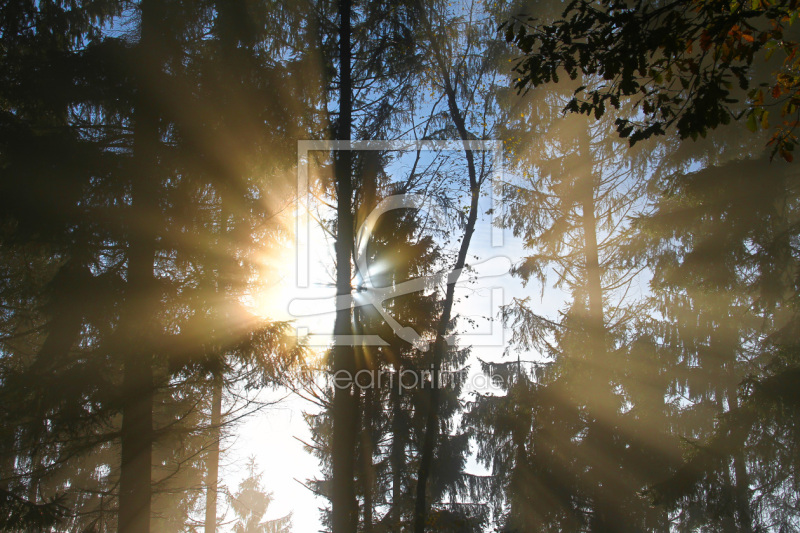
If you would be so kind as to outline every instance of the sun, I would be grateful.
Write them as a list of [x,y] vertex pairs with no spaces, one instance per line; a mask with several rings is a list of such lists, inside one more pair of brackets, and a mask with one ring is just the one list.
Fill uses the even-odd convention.
[[[290,322],[299,336],[313,335],[320,338],[332,335],[336,306],[335,289],[332,276],[334,269],[334,251],[332,237],[316,224],[311,224],[309,229],[308,286],[302,288],[298,282],[298,246],[292,232],[284,232],[289,238],[282,240],[279,246],[270,246],[267,252],[258,257],[256,268],[257,274],[251,282],[251,289],[242,301],[253,314],[264,320]],[[286,227],[294,227],[293,223],[287,223]]]

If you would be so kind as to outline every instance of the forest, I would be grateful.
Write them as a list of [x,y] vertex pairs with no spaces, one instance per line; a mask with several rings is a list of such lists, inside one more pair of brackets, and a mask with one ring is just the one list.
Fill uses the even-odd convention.
[[800,169],[792,156],[800,134],[800,3],[795,0],[3,0],[0,4],[0,532],[257,533],[800,532]]

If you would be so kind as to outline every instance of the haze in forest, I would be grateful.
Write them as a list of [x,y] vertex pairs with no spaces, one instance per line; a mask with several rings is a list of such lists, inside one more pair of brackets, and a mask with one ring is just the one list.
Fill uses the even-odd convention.
[[129,0],[8,0],[0,5],[0,530],[9,532],[238,533],[796,532],[800,530],[800,417],[800,173],[794,158],[800,114],[800,4],[791,0],[404,1]]

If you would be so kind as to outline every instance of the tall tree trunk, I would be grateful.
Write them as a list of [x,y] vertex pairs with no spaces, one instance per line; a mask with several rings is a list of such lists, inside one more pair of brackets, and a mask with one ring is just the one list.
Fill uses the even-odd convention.
[[[28,480],[27,493],[27,498],[30,503],[38,503],[39,488],[43,471],[42,454],[41,449],[44,443],[35,443],[30,455],[30,475]],[[42,421],[40,430],[43,439],[47,433],[46,423]]]
[[402,413],[400,376],[402,371],[402,366],[398,360],[395,370],[395,376],[397,376],[397,385],[392,380],[391,397],[393,413],[392,418],[392,444],[390,460],[391,461],[392,479],[391,531],[400,531],[400,527],[402,515],[402,508],[401,501],[405,498],[402,486],[402,476],[405,469],[405,438],[400,436],[406,434],[404,426],[401,422]]
[[578,134],[578,158],[583,164],[579,166],[585,174],[578,179],[578,186],[582,211],[581,221],[584,239],[584,251],[586,276],[585,281],[587,296],[587,329],[592,341],[592,346],[597,348],[604,347],[605,343],[602,292],[602,277],[599,262],[599,252],[597,238],[597,224],[595,210],[595,179],[589,133],[584,130]]
[[[355,419],[357,404],[356,391],[352,385],[348,387],[334,387],[333,410],[332,459],[332,533],[353,533],[357,530],[358,512],[354,481],[355,453],[357,441]],[[349,301],[351,296],[351,254],[353,245],[352,180],[352,159],[350,150],[340,150],[335,153],[335,173],[337,184],[337,237],[335,246],[337,298]],[[351,39],[351,0],[339,0],[339,111],[337,139],[350,141],[352,126]],[[355,360],[353,347],[347,342],[342,342],[342,337],[352,335],[351,305],[337,311],[334,324],[333,375],[348,375],[351,381],[355,375]]]
[[[228,336],[229,319],[226,303],[231,296],[232,282],[235,276],[235,251],[231,245],[230,235],[232,231],[230,218],[233,213],[231,207],[236,177],[231,168],[231,164],[212,149],[211,158],[215,165],[216,186],[220,204],[219,225],[216,246],[222,252],[213,259],[214,287],[216,304],[223,311],[216,314],[216,325],[221,332],[217,335]],[[219,129],[224,135],[234,112],[230,104],[234,97],[226,89],[232,86],[234,95],[240,81],[236,50],[238,41],[235,14],[239,0],[217,0],[214,5],[216,12],[214,31],[217,40],[219,76],[214,94],[219,98],[218,120],[224,126]],[[212,390],[210,424],[211,443],[206,456],[206,500],[204,526],[204,533],[216,533],[219,483],[219,466],[222,417],[223,372],[226,355],[223,347],[225,343],[218,341],[219,350],[215,355],[218,359],[218,367],[212,378]],[[230,78],[230,86],[224,83],[225,77]]]
[[[465,263],[477,218],[481,182],[477,175],[473,152],[467,145],[468,137],[464,119],[458,104],[455,90],[451,82],[447,64],[438,49],[434,45],[434,57],[439,67],[443,79],[450,115],[463,142],[467,161],[471,201],[464,234],[452,273],[449,277],[441,316],[438,325],[432,353],[433,360],[432,377],[420,463],[417,478],[414,525],[414,533],[424,533],[429,511],[427,488],[438,440],[440,391],[439,387],[441,362],[448,349],[446,338],[451,319],[455,288]],[[430,40],[434,44],[436,39],[424,8],[420,5],[420,12]]]
[[[750,481],[744,454],[744,441],[740,446],[736,446],[733,455],[733,468],[735,479],[733,484],[733,488],[736,510],[738,531],[749,533],[753,532],[753,523],[752,514],[750,509],[749,492]],[[729,410],[735,410],[738,406],[738,402],[735,389],[728,389],[728,402]]]
[[[585,281],[587,303],[586,330],[587,363],[584,370],[587,381],[589,398],[587,402],[588,428],[586,443],[589,457],[601,458],[611,453],[614,446],[612,418],[614,414],[611,398],[611,364],[607,356],[607,333],[604,325],[602,279],[597,238],[597,221],[595,211],[595,197],[596,189],[589,133],[585,131],[579,133],[579,159],[585,163],[581,167],[586,174],[579,179],[579,190],[582,213],[581,219],[584,241]],[[593,474],[589,483],[593,509],[589,525],[592,532],[620,531],[622,519],[616,511],[614,502],[624,495],[615,492],[610,484],[618,480],[605,479],[601,473],[604,468],[603,462],[596,459],[591,464]]]
[[374,395],[374,391],[371,386],[364,391],[363,406],[363,429],[361,437],[362,465],[361,469],[362,471],[361,477],[364,488],[363,517],[363,529],[364,533],[371,533],[373,529],[374,499],[373,490],[375,473],[372,461],[373,450],[372,446],[374,406],[373,407]]
[[749,503],[749,477],[742,447],[738,447],[734,453],[733,460],[734,476],[735,474],[734,488],[736,508],[738,531],[746,533],[751,533],[753,530],[753,521]]
[[[737,533],[740,531],[737,525],[738,503],[736,499],[737,494],[731,477],[730,464],[726,459],[720,472],[721,478],[722,491],[732,499],[733,511],[722,516],[720,523],[722,533]],[[724,400],[725,390],[724,386],[719,386],[714,389],[715,398],[714,403],[717,413],[724,413]]]
[[218,496],[220,444],[222,419],[221,412],[223,383],[221,377],[216,376],[213,381],[211,412],[211,428],[212,442],[207,453],[206,503],[204,533],[216,533],[217,525],[217,508]]
[[[607,429],[600,420],[600,416],[609,416],[611,413],[603,413],[601,399],[597,396],[606,394],[605,387],[610,386],[603,380],[606,373],[604,367],[608,362],[603,360],[604,336],[602,302],[602,289],[596,231],[596,219],[594,211],[594,196],[593,175],[587,176],[582,203],[582,221],[584,237],[584,249],[586,274],[587,308],[586,327],[588,360],[584,370],[588,384],[587,391],[591,398],[587,406],[589,428],[585,444],[589,449],[587,457],[601,457],[607,443],[606,439]],[[598,488],[599,469],[603,467],[595,461],[591,466],[593,474],[590,482],[590,492],[592,499],[592,515],[589,525],[592,532],[616,531],[610,516],[611,512],[608,503],[610,495],[602,493],[607,487]]]
[[523,527],[529,522],[524,518],[529,512],[527,498],[529,491],[528,484],[530,480],[525,471],[528,464],[528,460],[525,448],[525,440],[526,436],[523,431],[515,424],[512,430],[511,435],[514,452],[514,465],[509,485],[507,492],[510,496],[509,515],[509,524],[511,531],[523,531]]
[[[597,238],[597,224],[594,209],[594,188],[590,183],[586,187],[587,191],[582,201],[582,220],[584,239],[587,296],[588,302],[588,331],[593,338],[591,340],[593,345],[600,348],[604,345],[604,327],[601,272],[599,264],[599,256]],[[592,181],[591,176],[588,181]]]
[[157,149],[159,142],[158,114],[147,87],[157,87],[161,69],[159,38],[159,6],[157,0],[142,0],[141,7],[140,68],[133,120],[134,176],[131,189],[131,210],[138,222],[129,228],[128,264],[126,298],[120,326],[124,353],[122,390],[124,397],[122,412],[121,445],[121,465],[118,528],[119,533],[150,533],[152,447],[153,437],[153,346],[150,340],[153,335],[158,298],[156,293],[154,273],[155,239],[153,219],[157,211],[158,177]]
[[16,470],[15,466],[17,454],[16,440],[17,430],[6,426],[10,428],[0,436],[0,492],[5,491],[10,491],[13,485],[13,481],[16,476]]

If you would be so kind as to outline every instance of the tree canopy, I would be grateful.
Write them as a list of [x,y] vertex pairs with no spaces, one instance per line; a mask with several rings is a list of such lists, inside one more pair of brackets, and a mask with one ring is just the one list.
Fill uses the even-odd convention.
[[[634,144],[653,135],[663,135],[668,128],[674,126],[681,138],[705,136],[709,130],[745,116],[750,130],[772,129],[770,141],[774,151],[790,162],[797,139],[799,71],[798,45],[792,25],[798,18],[798,4],[793,1],[726,2],[697,0],[667,2],[603,0],[599,2],[576,0],[567,5],[560,20],[547,24],[537,24],[536,18],[516,18],[502,25],[506,40],[517,46],[525,55],[514,67],[518,76],[514,85],[519,89],[559,80],[559,74],[574,79],[581,73],[603,80],[592,86],[579,86],[565,107],[566,111],[601,117],[610,108],[631,107],[635,118],[616,118],[617,132]],[[758,76],[766,69],[772,70],[768,77]]]

